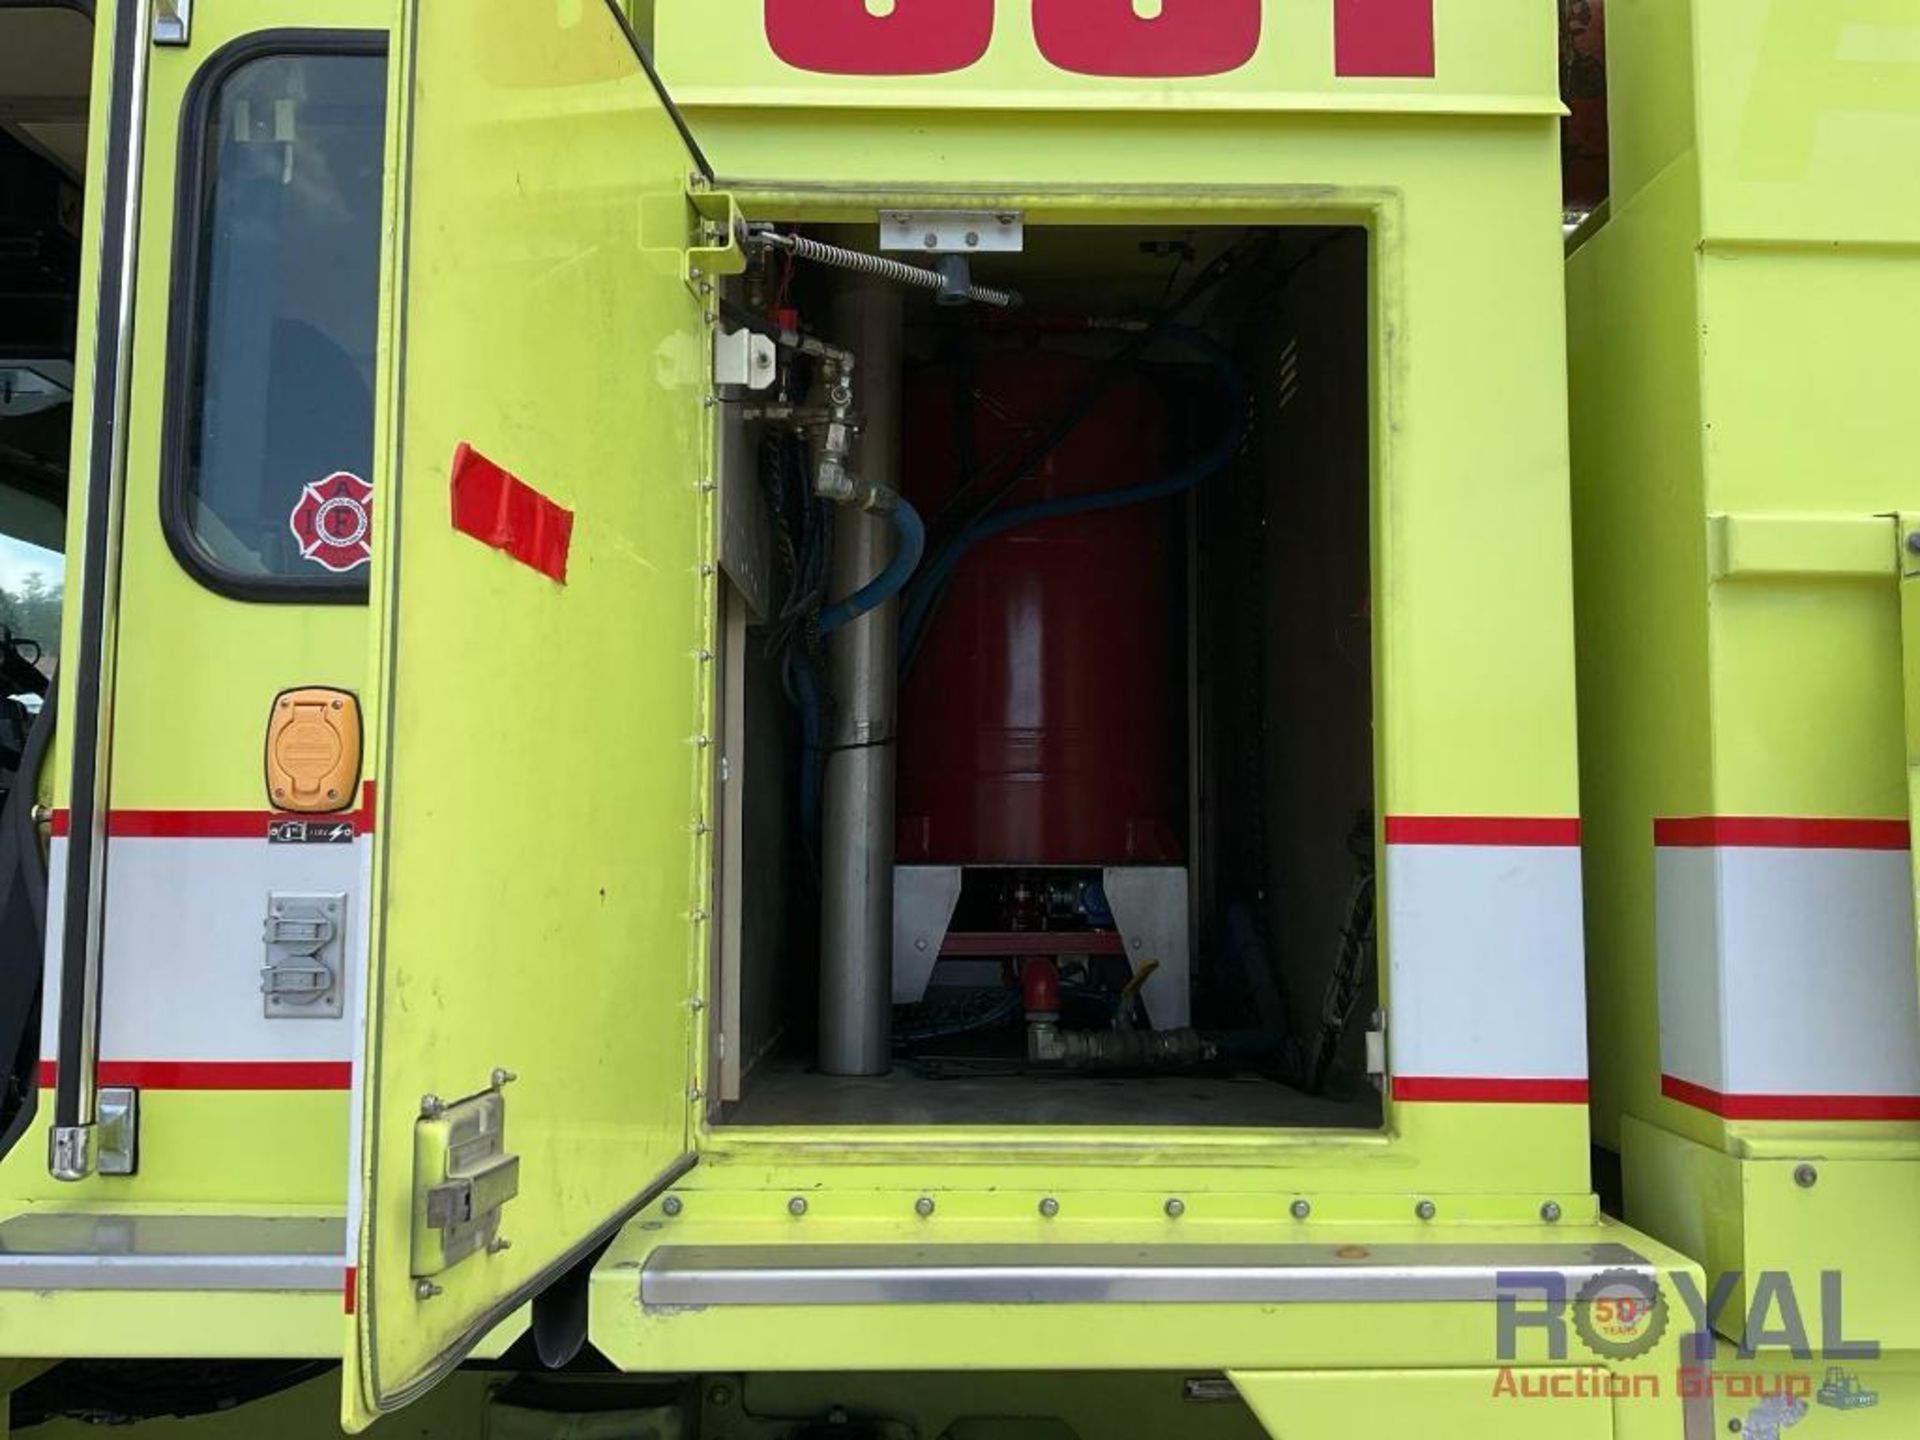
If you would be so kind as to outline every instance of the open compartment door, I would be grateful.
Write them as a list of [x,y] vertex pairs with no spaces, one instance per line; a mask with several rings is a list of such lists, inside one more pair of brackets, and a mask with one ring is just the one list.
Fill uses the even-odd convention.
[[693,988],[705,942],[711,753],[704,747],[711,663],[708,490],[710,341],[690,262],[720,259],[689,248],[703,232],[689,190],[704,168],[621,18],[602,2],[471,5],[414,1],[403,16],[392,96],[396,234],[390,274],[373,612],[381,652],[371,731],[377,790],[366,1017],[354,1178],[343,1421],[353,1431],[424,1392],[493,1326],[566,1273],[689,1163]]

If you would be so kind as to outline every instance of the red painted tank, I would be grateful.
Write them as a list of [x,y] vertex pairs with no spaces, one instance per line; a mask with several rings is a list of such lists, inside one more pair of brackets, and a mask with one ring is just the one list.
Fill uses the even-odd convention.
[[[1171,640],[1179,599],[1182,500],[1174,499],[1044,521],[975,545],[956,571],[901,693],[897,856],[901,863],[1083,865],[1167,863],[1179,860],[1181,678]],[[1147,384],[1123,379],[1005,506],[1131,487],[1157,478],[1166,452],[1162,406]],[[1035,350],[996,357],[976,367],[973,445],[990,489],[1081,395],[1096,371],[1087,360]],[[936,366],[909,383],[903,451],[905,491],[924,516],[937,516],[956,485],[954,371]]]

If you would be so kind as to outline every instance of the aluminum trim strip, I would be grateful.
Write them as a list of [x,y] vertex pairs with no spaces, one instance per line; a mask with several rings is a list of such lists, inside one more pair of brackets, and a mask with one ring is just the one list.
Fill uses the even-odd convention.
[[1089,1245],[1038,1246],[666,1245],[653,1251],[641,1269],[638,1300],[649,1310],[736,1305],[1223,1303],[1389,1303],[1492,1302],[1503,1272],[1550,1272],[1564,1277],[1570,1291],[1602,1271],[1625,1269],[1656,1279],[1652,1263],[1624,1245],[1356,1246],[1357,1256],[1319,1245],[1138,1247]]
[[344,1227],[338,1217],[138,1216],[73,1213],[38,1213],[16,1216],[0,1224],[0,1292],[24,1290],[290,1292],[338,1295],[346,1263]]
[[340,1292],[346,1261],[345,1255],[288,1258],[258,1255],[178,1256],[49,1255],[45,1256],[0,1256],[0,1292],[66,1290],[126,1292],[153,1291],[298,1292],[335,1296]]

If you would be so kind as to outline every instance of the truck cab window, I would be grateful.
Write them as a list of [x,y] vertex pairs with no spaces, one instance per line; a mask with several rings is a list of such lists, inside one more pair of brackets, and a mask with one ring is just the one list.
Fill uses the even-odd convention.
[[177,557],[207,585],[238,598],[353,601],[364,597],[370,544],[374,361],[377,330],[386,65],[379,36],[293,44],[267,36],[214,59],[190,98],[183,138],[178,274],[169,370],[170,420],[162,516]]

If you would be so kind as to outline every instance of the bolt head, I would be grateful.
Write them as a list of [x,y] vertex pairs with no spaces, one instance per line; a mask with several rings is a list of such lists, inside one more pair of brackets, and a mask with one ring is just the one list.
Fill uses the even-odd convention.
[[1552,1224],[1559,1222],[1563,1214],[1562,1208],[1557,1201],[1549,1200],[1542,1204],[1540,1211],[1541,1218],[1545,1223]]
[[1184,1201],[1180,1198],[1174,1197],[1167,1200],[1164,1207],[1165,1213],[1169,1219],[1179,1219],[1184,1215],[1186,1208]]
[[417,1300],[423,1301],[435,1297],[442,1293],[441,1288],[428,1280],[422,1279],[415,1282],[414,1292]]
[[716,1384],[710,1388],[707,1394],[707,1399],[709,1404],[716,1407],[722,1407],[730,1404],[733,1398],[733,1394],[730,1388],[723,1384]]
[[1042,1217],[1051,1219],[1057,1216],[1060,1210],[1060,1205],[1056,1198],[1050,1196],[1044,1198],[1039,1202],[1038,1209],[1039,1213]]
[[968,232],[965,237],[965,242],[968,247],[977,247],[980,242],[980,235],[976,232]]
[[923,243],[926,248],[931,250],[937,248],[939,243],[939,238],[936,232],[927,232],[923,239]]
[[808,1202],[804,1197],[795,1195],[789,1199],[787,1206],[789,1214],[797,1218],[805,1215],[808,1211]]
[[1305,1220],[1312,1214],[1312,1208],[1310,1202],[1303,1198],[1297,1198],[1291,1203],[1290,1210],[1291,1216],[1297,1220]]
[[419,1109],[420,1115],[427,1119],[434,1119],[443,1114],[446,1108],[445,1102],[437,1095],[429,1093],[421,1097]]
[[916,1214],[923,1218],[931,1217],[936,1212],[936,1202],[931,1196],[921,1196],[916,1201],[914,1206]]
[[1818,1180],[1818,1170],[1811,1164],[1803,1163],[1795,1167],[1793,1174],[1795,1184],[1801,1188],[1808,1189],[1814,1187]]
[[669,1195],[662,1201],[662,1212],[669,1217],[676,1217],[682,1213],[684,1206],[682,1199],[676,1195]]
[[1433,1201],[1426,1199],[1421,1199],[1415,1207],[1415,1215],[1422,1221],[1430,1221],[1434,1219],[1437,1213],[1437,1207]]

